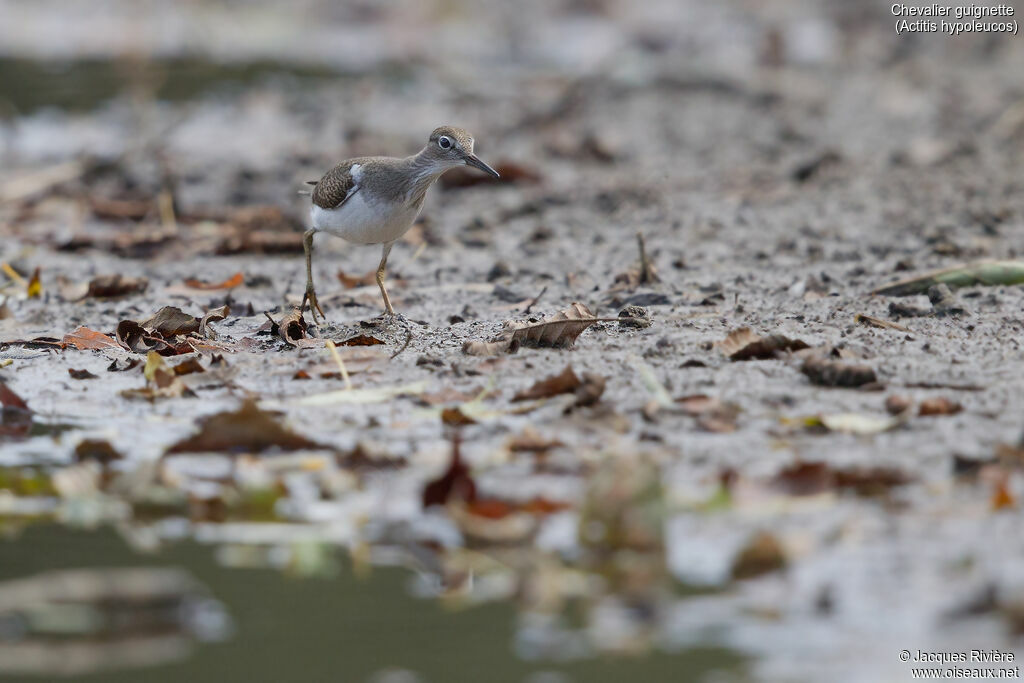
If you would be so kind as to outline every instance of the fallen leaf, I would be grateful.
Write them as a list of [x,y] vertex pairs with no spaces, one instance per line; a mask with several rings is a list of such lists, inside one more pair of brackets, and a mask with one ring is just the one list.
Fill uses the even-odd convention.
[[155,351],[148,351],[143,373],[146,381],[146,386],[138,389],[129,389],[121,392],[122,397],[134,399],[143,399],[152,401],[161,398],[175,398],[194,395],[192,391],[186,387],[160,354]]
[[417,398],[420,403],[426,405],[437,405],[467,402],[480,397],[481,389],[472,389],[468,391],[460,391],[451,387],[446,387],[436,392],[420,394]]
[[508,447],[511,452],[527,452],[542,453],[555,448],[564,447],[565,445],[562,441],[555,439],[548,439],[543,437],[530,427],[526,427],[521,434],[514,437],[508,442]]
[[114,449],[112,445],[106,440],[92,439],[85,439],[76,446],[74,453],[75,461],[77,462],[94,461],[98,462],[105,467],[114,461],[123,460],[124,456]]
[[244,276],[242,272],[236,272],[233,276],[223,282],[215,283],[211,283],[207,281],[191,278],[185,280],[184,284],[189,287],[202,290],[210,290],[231,289],[240,286],[244,283]]
[[750,579],[768,573],[785,569],[787,561],[782,547],[774,535],[766,531],[761,531],[754,535],[735,557],[732,565],[731,574],[734,580]]
[[203,367],[198,359],[193,357],[185,360],[177,364],[172,368],[175,375],[180,376],[196,373],[202,373],[206,371]]
[[1016,506],[1016,499],[1009,489],[1007,476],[1003,476],[998,479],[994,485],[990,503],[992,511],[998,511],[1004,509],[1012,508]]
[[209,310],[199,322],[199,334],[207,339],[217,339],[217,333],[208,325],[212,322],[224,320],[230,312],[228,304],[220,307]]
[[197,332],[199,328],[200,322],[196,317],[183,312],[179,308],[171,306],[164,306],[154,316],[139,324],[148,331],[156,332],[165,338],[177,335],[182,335]]
[[885,402],[885,407],[887,412],[893,415],[897,415],[903,413],[911,408],[913,404],[912,400],[907,396],[895,394],[888,397]]
[[341,468],[348,470],[363,470],[396,469],[407,466],[407,462],[400,458],[390,457],[385,454],[376,454],[370,451],[360,442],[350,451],[346,453],[340,453],[335,456],[335,462]]
[[218,413],[201,420],[199,431],[192,436],[176,443],[167,450],[167,454],[197,452],[259,453],[271,449],[285,451],[308,450],[326,450],[323,446],[291,431],[279,423],[275,416],[260,409],[254,400],[246,400],[237,410]]
[[81,380],[96,379],[98,376],[85,369],[77,369],[69,368],[68,371],[69,375],[72,379]]
[[118,325],[115,331],[116,338],[125,348],[135,353],[144,354],[158,347],[164,348],[168,345],[162,340],[152,336],[137,322],[130,320],[123,320]]
[[147,289],[149,282],[147,278],[130,278],[118,274],[94,277],[88,284],[88,289],[85,296],[89,298],[114,298],[142,293]]
[[27,285],[27,296],[30,298],[38,298],[42,293],[42,287],[40,279],[40,267],[37,266],[34,271]]
[[338,270],[337,274],[337,278],[344,288],[349,289],[364,286],[371,286],[376,284],[376,271],[371,271],[359,276],[353,276],[348,274],[342,270]]
[[801,372],[808,377],[811,383],[822,386],[857,387],[876,382],[877,378],[874,369],[867,365],[846,363],[817,356],[813,356],[805,361],[801,367]]
[[463,426],[473,424],[477,424],[476,420],[466,415],[457,407],[449,407],[442,410],[440,417],[443,424],[450,426]]
[[553,348],[564,348],[571,347],[579,335],[589,327],[598,322],[609,322],[617,319],[598,318],[583,304],[574,302],[571,306],[537,322],[521,321],[505,321],[501,334],[490,342],[470,341],[464,344],[462,350],[466,355],[489,356],[515,352],[520,345]]
[[118,359],[113,360],[107,368],[107,372],[123,372],[136,368],[142,361],[138,358],[129,358],[124,361],[124,367],[120,367]]
[[337,346],[362,346],[383,345],[385,342],[373,336],[362,334],[360,334],[336,343]]
[[720,351],[731,360],[738,361],[753,359],[769,359],[778,357],[782,351],[795,351],[810,348],[807,344],[800,340],[795,340],[778,334],[763,336],[757,334],[747,327],[731,331],[725,339],[715,343]]
[[441,477],[428,483],[424,489],[422,497],[423,508],[427,508],[434,505],[444,505],[451,499],[473,502],[477,498],[476,486],[468,468],[461,460],[461,436],[458,431],[453,430],[450,464]]
[[582,382],[580,386],[576,388],[575,393],[576,399],[574,407],[582,407],[594,405],[599,401],[604,392],[606,384],[606,379],[602,376],[592,373],[587,372],[582,375]]
[[111,348],[121,349],[120,344],[109,336],[83,326],[78,328],[74,331],[65,335],[62,341],[65,345],[73,346],[77,349],[82,350],[99,350]]
[[736,419],[741,411],[736,404],[723,402],[719,399],[702,394],[696,394],[675,399],[676,404],[680,405],[684,413],[697,419],[698,426],[706,431],[714,433],[731,433],[737,429]]
[[441,176],[439,182],[443,189],[460,189],[475,186],[481,184],[535,184],[541,182],[542,177],[536,170],[513,161],[501,160],[494,167],[499,174],[501,178],[494,178],[479,171],[465,168],[457,168]]
[[796,496],[815,495],[833,490],[841,490],[850,491],[860,496],[871,497],[885,494],[892,488],[910,483],[912,479],[899,469],[885,467],[857,467],[835,468],[823,462],[800,462],[781,470],[772,480],[773,487],[787,494]]
[[964,406],[945,397],[937,397],[924,400],[920,403],[918,412],[919,416],[934,416],[953,415],[962,412]]
[[549,398],[556,395],[575,392],[582,384],[581,380],[577,377],[570,364],[561,373],[536,382],[529,388],[516,393],[511,400],[514,402]]
[[276,334],[287,344],[291,346],[298,346],[298,342],[307,338],[307,326],[302,313],[298,308],[293,308],[290,312],[286,314],[278,321],[272,323],[271,333]]
[[12,390],[8,386],[6,382],[0,380],[0,405],[6,410],[11,409],[26,412],[31,412],[26,402],[22,399]]
[[151,199],[121,199],[90,196],[88,200],[89,207],[95,217],[103,219],[126,219],[140,221],[155,209],[155,202]]

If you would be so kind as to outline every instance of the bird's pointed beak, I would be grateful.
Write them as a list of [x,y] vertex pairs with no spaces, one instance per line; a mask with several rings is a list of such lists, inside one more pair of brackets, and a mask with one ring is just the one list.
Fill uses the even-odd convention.
[[473,154],[468,154],[464,157],[466,165],[474,167],[490,175],[495,178],[500,178],[500,175],[497,171]]

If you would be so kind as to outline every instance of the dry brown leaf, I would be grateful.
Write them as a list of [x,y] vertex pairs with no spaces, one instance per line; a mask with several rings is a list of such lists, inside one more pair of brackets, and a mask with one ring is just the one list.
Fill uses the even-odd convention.
[[336,346],[364,346],[383,345],[385,342],[373,336],[363,334],[359,334],[340,342],[336,342]]
[[536,382],[529,388],[516,393],[512,399],[513,402],[549,398],[556,395],[575,392],[577,388],[581,387],[582,383],[573,370],[570,364],[561,373]]
[[448,407],[443,409],[440,416],[443,424],[451,426],[461,426],[473,424],[477,424],[476,420],[466,415],[457,407]]
[[277,334],[287,344],[291,346],[298,346],[299,342],[307,338],[307,325],[301,311],[297,308],[293,308],[290,312],[284,315],[280,320],[276,322],[271,319],[272,325],[271,334]]
[[247,399],[238,410],[222,412],[203,419],[199,430],[196,434],[173,445],[168,449],[167,454],[198,452],[256,453],[272,449],[287,451],[311,449],[323,450],[325,447],[289,430],[278,422],[275,416],[259,409],[255,401]]
[[1015,497],[1009,489],[1008,482],[1008,476],[1004,475],[995,482],[991,499],[991,507],[993,511],[998,511],[1004,509],[1012,508],[1016,506],[1016,501]]
[[782,547],[774,535],[765,531],[761,531],[748,541],[747,545],[742,548],[733,561],[731,573],[734,580],[748,579],[785,568],[787,561]]
[[236,272],[232,277],[222,282],[214,283],[194,278],[185,279],[184,284],[191,288],[203,290],[210,290],[231,289],[241,286],[244,282],[244,276],[242,272]]
[[731,360],[738,361],[753,359],[767,359],[776,358],[782,351],[795,351],[810,348],[805,342],[788,338],[782,335],[772,335],[762,336],[755,333],[747,326],[730,332],[725,339],[715,343],[719,350]]
[[884,495],[892,488],[910,483],[912,479],[901,470],[887,467],[858,467],[834,468],[824,462],[799,462],[780,471],[772,481],[773,487],[789,495],[799,496],[806,495],[814,495],[834,490],[850,491],[860,496],[869,497]]
[[954,415],[963,411],[963,406],[946,397],[937,397],[924,400],[920,403],[918,412],[919,416],[935,416]]
[[147,278],[136,278],[126,277],[119,274],[100,276],[93,278],[88,284],[88,289],[84,297],[91,298],[114,298],[143,293],[147,289],[149,282]]
[[544,453],[555,448],[564,447],[565,445],[562,441],[555,439],[548,439],[543,437],[532,428],[527,426],[521,434],[514,437],[509,441],[508,446],[509,450],[513,452],[525,452]]
[[426,405],[436,405],[456,403],[460,403],[473,400],[479,396],[481,391],[480,389],[472,389],[468,391],[461,391],[451,387],[446,387],[436,392],[430,393],[424,393],[415,397],[416,402]]
[[569,307],[537,322],[521,321],[505,321],[501,335],[489,342],[469,341],[463,345],[463,353],[479,356],[490,356],[515,352],[520,345],[554,348],[564,348],[571,347],[582,332],[595,323],[611,321],[617,319],[598,318],[583,304],[575,302]]
[[181,376],[196,373],[202,373],[206,371],[201,364],[198,358],[193,357],[185,360],[175,365],[172,369],[177,376]]
[[339,281],[345,289],[351,289],[362,286],[371,286],[376,284],[376,271],[368,272],[360,276],[349,275],[344,270],[338,270],[337,277]]
[[904,395],[895,394],[888,397],[885,402],[885,407],[887,412],[893,415],[898,415],[908,410],[912,407],[913,403],[911,399]]
[[26,412],[31,412],[27,404],[24,400],[19,397],[15,392],[8,387],[6,382],[0,380],[0,404],[5,409],[11,409]]
[[461,461],[461,437],[458,430],[453,430],[451,458],[449,466],[442,476],[430,482],[425,486],[422,497],[423,508],[427,508],[434,505],[444,505],[451,499],[462,500],[468,502],[476,500],[476,485],[467,466]]
[[149,351],[143,371],[146,382],[146,387],[122,391],[121,395],[126,398],[153,400],[160,398],[175,398],[194,395],[192,391],[186,387],[160,354],[155,351]]
[[140,221],[156,208],[154,199],[125,199],[107,198],[91,195],[88,199],[89,208],[95,217],[103,219],[126,219]]
[[209,323],[224,320],[230,312],[228,304],[220,307],[209,310],[199,322],[199,334],[207,339],[216,339],[217,335]]
[[478,171],[465,168],[458,168],[448,172],[441,177],[439,182],[444,189],[458,189],[475,186],[481,184],[535,184],[541,182],[542,176],[534,169],[513,161],[503,160],[496,163],[494,168],[500,174],[500,178],[493,178]]
[[738,406],[704,394],[696,394],[675,399],[675,403],[679,404],[685,414],[697,418],[698,425],[706,431],[716,433],[731,433],[737,429],[736,419],[740,411]]
[[851,387],[858,387],[877,382],[877,377],[874,369],[867,365],[847,363],[826,358],[812,356],[805,361],[801,367],[801,371],[814,384],[822,386]]
[[587,372],[582,375],[582,384],[575,391],[576,398],[575,407],[590,406],[596,404],[600,399],[605,389],[606,379],[602,376],[592,373]]
[[69,375],[72,379],[81,380],[96,379],[97,376],[86,369],[78,369],[68,368]]
[[76,446],[74,453],[75,462],[96,461],[105,467],[114,461],[123,460],[124,456],[117,451],[107,440],[93,439],[85,439]]
[[196,317],[183,312],[179,308],[171,306],[164,306],[154,316],[140,323],[142,327],[151,332],[156,332],[165,337],[188,334],[199,331],[200,321]]
[[100,350],[110,348],[121,348],[118,342],[107,335],[82,326],[64,336],[63,343],[81,350]]
[[127,349],[135,353],[144,353],[157,348],[166,348],[167,344],[163,340],[153,337],[137,322],[130,320],[122,320],[117,327],[115,333],[117,340]]

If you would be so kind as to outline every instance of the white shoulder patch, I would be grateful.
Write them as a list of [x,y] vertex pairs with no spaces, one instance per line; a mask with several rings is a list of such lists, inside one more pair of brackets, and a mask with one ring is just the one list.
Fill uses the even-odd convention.
[[345,200],[348,200],[360,187],[362,175],[362,166],[359,164],[354,164],[350,167],[349,172],[353,182],[349,190],[346,195]]

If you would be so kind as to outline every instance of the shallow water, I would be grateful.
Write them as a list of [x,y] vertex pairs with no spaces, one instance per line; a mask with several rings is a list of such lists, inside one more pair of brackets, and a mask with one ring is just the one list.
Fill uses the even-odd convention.
[[[347,564],[333,578],[296,578],[272,569],[232,569],[218,565],[212,548],[191,542],[175,543],[152,555],[133,552],[114,530],[80,531],[49,525],[30,527],[0,545],[0,584],[55,569],[119,567],[180,567],[205,586],[227,616],[229,626],[209,642],[193,641],[187,653],[173,663],[129,666],[99,656],[93,674],[76,676],[76,681],[167,681],[198,680],[242,681],[327,680],[396,682],[524,681],[549,682],[645,680],[697,681],[714,671],[731,674],[725,680],[733,680],[742,670],[742,659],[726,650],[709,648],[637,658],[602,659],[571,662],[523,661],[514,654],[515,610],[507,604],[492,604],[453,612],[433,600],[418,600],[409,594],[412,574],[399,568],[376,568],[358,579]],[[11,675],[3,671],[19,663],[0,661],[0,681],[49,680],[49,673]],[[7,644],[0,630],[0,648]]]

